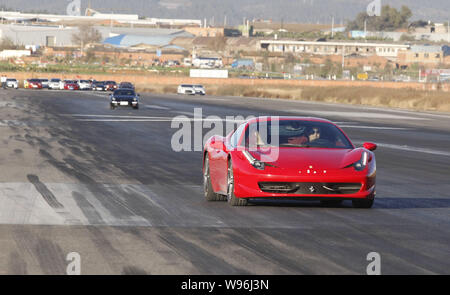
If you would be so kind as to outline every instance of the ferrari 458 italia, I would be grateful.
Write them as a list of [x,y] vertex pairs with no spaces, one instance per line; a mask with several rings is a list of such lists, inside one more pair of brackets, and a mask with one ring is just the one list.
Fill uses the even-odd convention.
[[374,151],[377,145],[367,142],[361,147],[355,147],[341,128],[327,120],[316,118],[288,117],[259,117],[247,121],[226,137],[214,136],[207,141],[204,148],[203,172],[205,197],[209,201],[227,200],[232,206],[244,206],[253,199],[273,199],[278,200],[285,198],[316,200],[335,205],[339,204],[344,200],[351,200],[354,208],[371,208],[376,194],[376,164]]

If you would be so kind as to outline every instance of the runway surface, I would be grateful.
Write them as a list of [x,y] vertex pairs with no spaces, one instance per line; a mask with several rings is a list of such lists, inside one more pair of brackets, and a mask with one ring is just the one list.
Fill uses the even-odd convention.
[[[368,252],[378,252],[381,256],[382,274],[450,274],[450,115],[295,101],[228,97],[196,97],[142,94],[140,110],[122,108],[110,111],[107,94],[94,92],[3,90],[0,96],[0,274],[66,274],[66,255],[72,251],[81,254],[81,274],[366,274]],[[172,121],[195,124],[194,109],[200,109],[205,123],[214,115],[224,119],[228,116],[291,115],[322,117],[338,122],[357,146],[368,140],[377,143],[377,196],[373,209],[352,209],[349,201],[336,208],[325,208],[316,202],[289,202],[256,204],[241,208],[231,207],[225,202],[206,202],[203,197],[202,182],[202,151],[172,151],[171,139],[179,129]]]

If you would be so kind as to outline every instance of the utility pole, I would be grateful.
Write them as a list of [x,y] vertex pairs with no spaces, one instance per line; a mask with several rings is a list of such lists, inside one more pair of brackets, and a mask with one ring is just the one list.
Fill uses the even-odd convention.
[[334,16],[332,16],[332,25],[331,34],[333,40],[334,37]]
[[366,40],[367,36],[367,20],[365,20],[364,23],[364,37]]
[[342,50],[342,68],[344,71],[345,63],[345,45],[343,45]]

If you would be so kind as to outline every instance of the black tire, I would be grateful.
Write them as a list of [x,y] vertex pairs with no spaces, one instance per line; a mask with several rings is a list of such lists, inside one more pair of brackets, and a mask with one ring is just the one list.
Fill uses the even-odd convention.
[[139,105],[132,107],[137,110],[138,108],[139,110]]
[[234,193],[234,176],[232,162],[230,159],[228,163],[227,190],[227,199],[228,203],[232,206],[247,206],[248,204],[248,200],[244,198],[237,198]]
[[352,200],[352,204],[353,208],[355,208],[368,209],[372,207],[374,202],[374,201],[373,197],[372,199],[366,199],[356,200]]
[[213,191],[209,169],[209,158],[207,154],[205,156],[204,170],[203,177],[204,187],[204,191],[205,199],[208,201],[222,201],[226,200],[226,197],[218,194]]
[[111,110],[115,110],[116,107],[111,104],[110,107]]

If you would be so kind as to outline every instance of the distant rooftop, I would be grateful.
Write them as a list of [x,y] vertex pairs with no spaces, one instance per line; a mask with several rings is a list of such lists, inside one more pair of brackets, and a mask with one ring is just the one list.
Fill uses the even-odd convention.
[[442,46],[428,45],[412,45],[411,47],[411,51],[414,52],[421,53],[425,52],[426,53],[433,53],[442,51]]
[[178,37],[193,37],[193,35],[188,33],[184,31],[179,31],[169,34],[148,36],[123,34],[111,37],[104,40],[102,43],[112,45],[118,47],[131,47],[143,44],[158,47],[166,47],[170,45],[172,40]]

